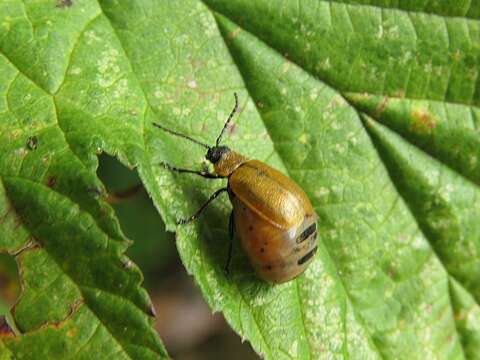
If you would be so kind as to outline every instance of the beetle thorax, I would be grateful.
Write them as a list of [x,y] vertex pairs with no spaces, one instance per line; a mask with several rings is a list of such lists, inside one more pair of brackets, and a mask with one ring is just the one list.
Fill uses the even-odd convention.
[[205,158],[210,161],[214,166],[215,171],[218,175],[223,176],[228,176],[243,163],[248,159],[225,146],[216,146],[209,149]]

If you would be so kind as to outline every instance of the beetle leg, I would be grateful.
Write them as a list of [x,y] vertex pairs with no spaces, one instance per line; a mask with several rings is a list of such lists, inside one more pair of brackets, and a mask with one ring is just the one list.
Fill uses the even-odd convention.
[[228,191],[228,188],[221,188],[211,195],[211,196],[194,214],[188,218],[184,219],[177,220],[177,224],[185,224],[193,221],[196,220],[203,210],[216,198],[223,192]]
[[229,234],[230,240],[228,253],[226,262],[224,270],[226,276],[229,277],[230,273],[230,266],[232,255],[233,248],[234,230],[234,216],[233,209],[232,211],[229,218]]
[[165,169],[176,172],[181,173],[190,173],[194,174],[210,179],[217,179],[222,178],[224,177],[217,174],[211,173],[207,171],[199,171],[187,169],[179,168],[173,166],[167,163],[163,162],[159,164],[165,168]]

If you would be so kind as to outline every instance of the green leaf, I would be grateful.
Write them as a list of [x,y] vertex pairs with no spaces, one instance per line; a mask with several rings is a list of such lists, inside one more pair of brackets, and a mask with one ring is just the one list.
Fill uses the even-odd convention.
[[[94,175],[97,151],[106,151],[137,171],[170,230],[177,230],[177,245],[185,267],[192,274],[213,310],[222,311],[230,325],[266,359],[360,358],[479,358],[480,334],[480,224],[479,106],[480,4],[467,1],[333,1],[309,0],[299,1],[191,0],[173,3],[144,0],[128,3],[104,0],[75,2],[69,7],[55,7],[51,2],[0,2],[0,70],[1,155],[0,159],[2,226],[0,238],[4,247],[15,252],[33,238],[35,243],[20,254],[25,290],[14,317],[26,334],[5,343],[14,354],[52,342],[44,351],[72,353],[82,346],[106,357],[110,349],[130,358],[165,355],[159,341],[150,334],[144,311],[149,301],[137,285],[140,279],[137,270],[120,271],[126,243],[110,210],[98,194],[102,187]],[[241,109],[225,143],[249,157],[260,159],[289,175],[306,190],[319,216],[319,251],[308,271],[295,280],[281,285],[269,285],[257,278],[236,242],[230,280],[222,274],[228,247],[227,221],[231,207],[226,198],[218,199],[194,225],[174,228],[175,219],[192,214],[223,181],[173,175],[157,165],[162,160],[185,168],[200,168],[204,150],[152,127],[153,120],[212,144],[232,106],[234,90],[239,94]],[[95,323],[108,340],[88,340],[86,323]]]
[[[23,335],[5,338],[3,346],[5,353],[16,359],[46,358],[152,359],[167,358],[165,350],[152,326],[153,309],[147,293],[140,286],[142,275],[136,266],[123,254],[128,244],[110,207],[105,201],[105,190],[96,176],[96,152],[69,141],[68,136],[76,136],[67,130],[70,122],[81,118],[82,113],[64,103],[57,91],[62,85],[74,45],[86,25],[101,12],[95,3],[64,9],[58,8],[52,3],[0,2],[0,22],[3,27],[0,37],[0,75],[1,81],[0,122],[0,248],[14,254],[19,265],[22,284],[22,294],[13,310],[14,322]],[[87,135],[89,124],[79,123],[80,131]]]

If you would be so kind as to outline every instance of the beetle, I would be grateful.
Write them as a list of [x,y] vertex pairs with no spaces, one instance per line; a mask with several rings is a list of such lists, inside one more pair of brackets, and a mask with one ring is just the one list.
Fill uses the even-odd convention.
[[230,244],[225,269],[226,274],[229,274],[234,233],[238,234],[243,249],[247,255],[251,264],[261,278],[269,282],[280,283],[288,281],[303,273],[311,262],[317,250],[317,216],[305,192],[292,180],[277,170],[258,160],[250,160],[220,143],[225,132],[234,115],[238,110],[238,97],[234,93],[235,105],[217,138],[214,146],[210,146],[190,137],[167,128],[157,123],[153,123],[154,126],[173,135],[181,137],[207,149],[206,159],[213,164],[214,172],[194,170],[179,168],[163,162],[159,164],[172,172],[196,174],[208,179],[228,179],[227,187],[222,188],[213,193],[207,201],[189,218],[179,220],[176,224],[186,224],[196,220],[205,208],[222,193],[227,193],[233,206],[229,221]]

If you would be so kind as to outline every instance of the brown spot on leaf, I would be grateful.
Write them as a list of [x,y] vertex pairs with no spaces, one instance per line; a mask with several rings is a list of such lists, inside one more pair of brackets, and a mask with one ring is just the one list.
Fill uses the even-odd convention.
[[73,6],[73,0],[58,0],[56,6],[59,8],[71,8],[69,7]]
[[461,61],[462,55],[460,49],[457,49],[455,53],[455,60],[456,62],[460,62]]
[[392,97],[401,99],[405,98],[405,91],[401,90],[397,90],[392,93]]
[[377,107],[374,113],[374,117],[379,117],[384,111],[389,101],[389,97],[387,96],[385,96]]
[[227,133],[228,131],[229,135],[234,135],[236,132],[237,125],[235,123],[231,122],[232,123],[228,124],[227,129]]
[[238,36],[238,35],[241,31],[242,29],[239,27],[238,27],[227,35],[231,39],[233,39]]
[[55,176],[50,176],[47,181],[47,186],[50,188],[54,188],[56,186],[57,180]]
[[387,271],[388,276],[393,279],[397,279],[398,275],[398,274],[394,266],[390,266]]
[[426,313],[430,315],[432,312],[433,307],[432,304],[427,304],[425,307],[425,309]]
[[463,321],[468,316],[468,312],[464,310],[460,310],[454,313],[454,319],[457,321]]
[[412,132],[420,134],[428,134],[432,132],[432,130],[436,128],[436,121],[432,114],[424,110],[414,110],[411,115],[412,115],[412,121],[410,127]]
[[188,60],[190,64],[194,70],[200,69],[204,67],[205,67],[205,62],[199,60],[195,58],[193,59],[190,57]]

